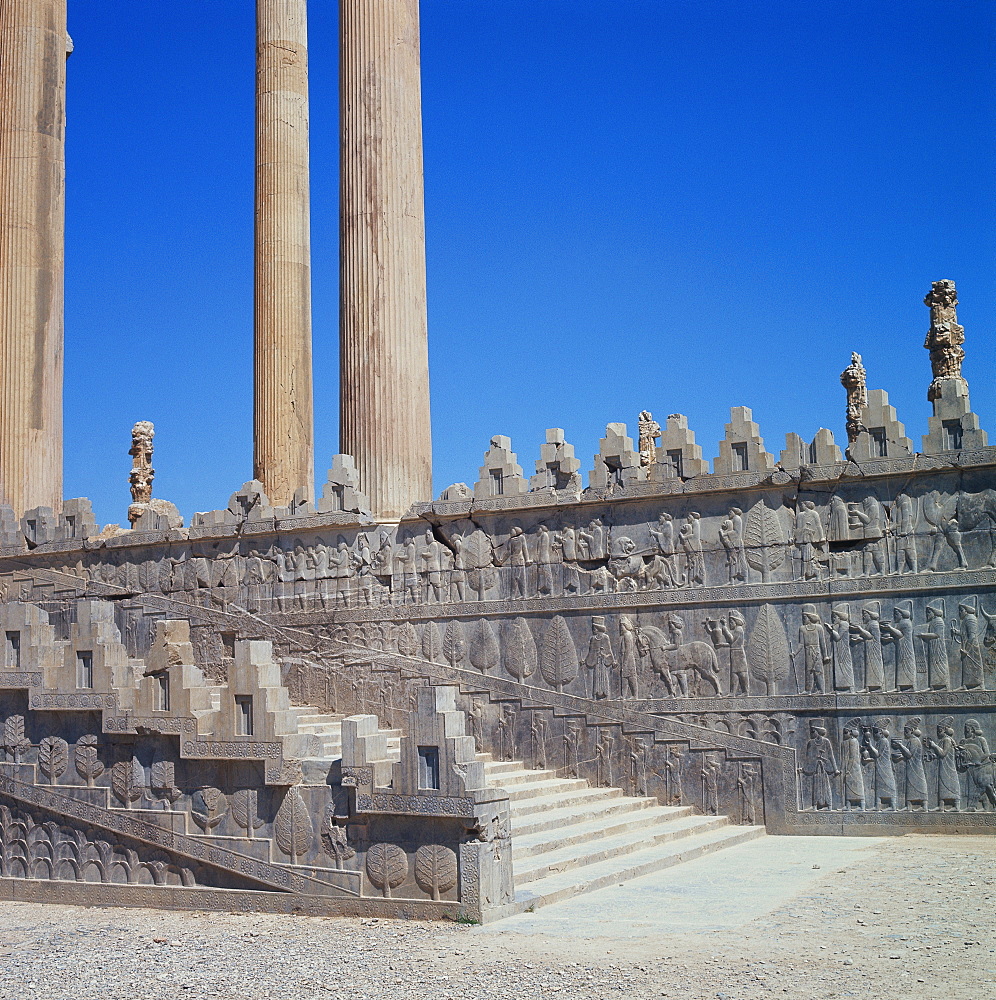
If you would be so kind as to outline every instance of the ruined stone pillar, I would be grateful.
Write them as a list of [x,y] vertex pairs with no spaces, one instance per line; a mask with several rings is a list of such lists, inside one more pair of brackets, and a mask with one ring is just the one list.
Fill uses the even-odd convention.
[[65,0],[0,0],[0,491],[18,514],[41,505],[59,512],[62,498],[62,415],[64,296],[65,114],[66,60],[69,49]]
[[303,488],[309,500],[313,498],[314,486],[311,315],[310,230],[306,0],[257,0],[254,370],[254,477],[263,483],[270,501],[276,506],[288,506],[296,491]]
[[413,502],[432,499],[427,333],[418,0],[340,0],[340,120],[341,138],[340,225],[340,451],[355,458],[362,486],[377,516],[388,519],[402,515]]

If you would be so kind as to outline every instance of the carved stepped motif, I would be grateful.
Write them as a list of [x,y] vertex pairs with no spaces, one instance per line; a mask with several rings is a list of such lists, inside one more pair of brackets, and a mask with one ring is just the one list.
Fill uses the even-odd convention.
[[490,754],[476,756],[483,763],[488,784],[506,791],[509,798],[516,908],[543,906],[660,870],[764,835],[763,826],[732,826],[726,816],[696,815],[692,806],[661,806],[653,796],[626,796],[621,788],[592,788],[585,780],[559,778],[554,770],[527,769],[522,761],[494,761]]

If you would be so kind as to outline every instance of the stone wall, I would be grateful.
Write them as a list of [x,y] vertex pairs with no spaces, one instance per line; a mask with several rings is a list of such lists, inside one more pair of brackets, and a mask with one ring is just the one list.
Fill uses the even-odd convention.
[[996,738],[992,708],[996,646],[996,449],[972,452],[635,482],[582,492],[552,490],[422,504],[394,528],[341,512],[218,522],[157,533],[132,532],[108,540],[43,544],[2,563],[6,598],[35,602],[67,629],[69,599],[82,595],[111,597],[129,656],[146,655],[157,619],[189,617],[195,660],[206,677],[221,683],[230,675],[235,638],[272,640],[294,699],[342,714],[364,712],[401,726],[422,683],[455,683],[482,749],[711,810],[787,832],[973,829],[990,826],[995,805],[989,747]]

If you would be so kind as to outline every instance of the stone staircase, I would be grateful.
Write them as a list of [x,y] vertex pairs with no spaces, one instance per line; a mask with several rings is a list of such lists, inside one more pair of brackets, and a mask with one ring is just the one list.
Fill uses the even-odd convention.
[[651,873],[764,835],[764,827],[732,826],[727,817],[697,815],[691,806],[662,807],[655,798],[626,796],[620,788],[593,788],[583,779],[558,778],[554,770],[529,770],[520,761],[494,761],[490,754],[479,754],[490,785],[506,790],[510,800],[513,867],[517,909],[543,906]]
[[[302,734],[314,735],[319,739],[320,751],[315,759],[326,760],[342,759],[342,723],[344,715],[318,713],[306,707],[296,707],[290,710],[297,713],[296,719],[297,731]],[[383,729],[379,731],[387,737],[388,750],[393,759],[400,760],[400,740],[403,732],[399,729]]]

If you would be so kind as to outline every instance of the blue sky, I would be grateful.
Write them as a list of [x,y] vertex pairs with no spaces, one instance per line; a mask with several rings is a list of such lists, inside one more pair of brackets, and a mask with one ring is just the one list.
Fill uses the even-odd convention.
[[[844,440],[844,395],[837,378],[853,349],[862,352],[872,388],[885,388],[918,447],[929,416],[926,294],[933,279],[953,278],[959,286],[973,408],[996,436],[996,254],[995,3],[946,0],[812,3],[699,0],[421,0],[430,349],[436,493],[453,481],[473,482],[491,434],[508,433],[528,476],[548,426],[564,427],[587,472],[607,421],[625,421],[634,435],[637,412],[684,413],[711,460],[732,405],[750,405],[770,451],[777,455],[789,430],[809,438],[823,425]],[[175,501],[185,514],[219,507],[252,473],[252,271],[254,16],[252,0],[74,0],[70,4],[66,306],[66,496],[91,496],[99,522],[126,522],[130,425],[140,418],[156,423],[156,495]],[[311,0],[310,25],[316,466],[319,490],[338,441],[337,278],[337,32],[335,0]]]

